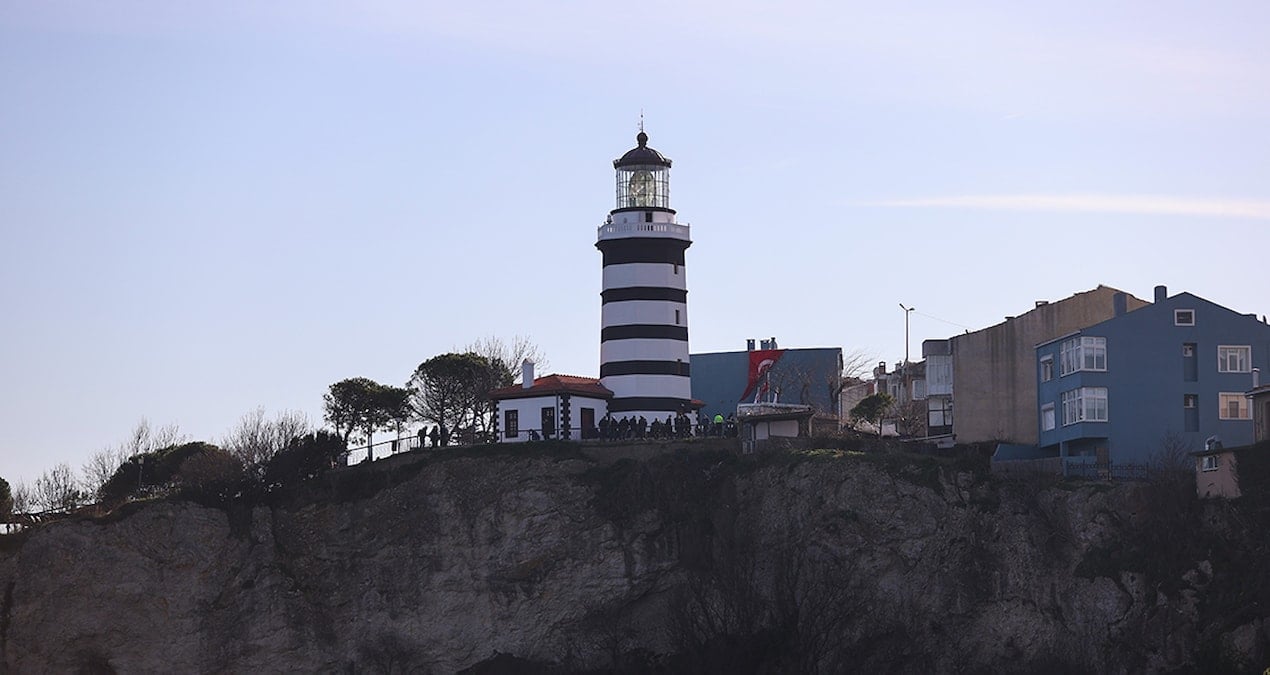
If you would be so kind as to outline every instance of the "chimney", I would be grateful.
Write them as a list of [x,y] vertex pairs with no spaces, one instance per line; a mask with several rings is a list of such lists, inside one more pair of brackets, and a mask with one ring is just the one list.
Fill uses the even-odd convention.
[[[1118,317],[1124,315],[1127,311],[1127,295],[1122,292],[1118,292],[1113,295],[1114,316]],[[1157,296],[1157,302],[1159,301],[1158,294]]]
[[1167,299],[1167,287],[1164,285],[1157,285],[1154,289],[1154,302],[1158,303]]
[[778,349],[776,337],[770,337],[769,339],[770,349]]
[[533,386],[534,378],[534,363],[526,358],[522,363],[522,387],[527,390]]
[[755,339],[747,339],[746,343],[747,347],[746,346],[747,351],[755,351]]

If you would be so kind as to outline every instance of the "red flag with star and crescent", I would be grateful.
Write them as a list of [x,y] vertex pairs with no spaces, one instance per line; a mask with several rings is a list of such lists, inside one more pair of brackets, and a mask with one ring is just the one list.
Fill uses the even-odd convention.
[[747,386],[739,400],[746,400],[754,391],[755,387],[759,385],[760,380],[764,377],[780,358],[784,351],[783,349],[769,349],[749,351],[749,368]]

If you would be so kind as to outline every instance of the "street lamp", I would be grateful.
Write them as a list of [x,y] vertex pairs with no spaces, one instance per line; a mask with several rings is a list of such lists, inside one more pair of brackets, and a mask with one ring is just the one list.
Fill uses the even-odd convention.
[[905,357],[904,362],[906,366],[909,362],[909,315],[916,309],[913,307],[906,307],[903,303],[899,303],[899,305],[905,312]]

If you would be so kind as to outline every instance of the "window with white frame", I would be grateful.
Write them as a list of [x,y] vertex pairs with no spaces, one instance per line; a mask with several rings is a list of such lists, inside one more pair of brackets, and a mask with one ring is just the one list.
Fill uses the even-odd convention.
[[1219,418],[1223,420],[1251,420],[1251,415],[1250,408],[1248,400],[1242,392],[1238,393],[1219,393]]
[[1246,373],[1251,372],[1251,346],[1239,346],[1219,345],[1218,350],[1218,372],[1225,373]]
[[1107,387],[1083,387],[1061,393],[1063,424],[1068,425],[1080,422],[1108,422],[1108,400]]
[[1053,379],[1053,359],[1052,355],[1048,355],[1040,359],[1040,380],[1044,383]]
[[1079,371],[1107,371],[1106,337],[1077,337],[1063,342],[1061,346],[1061,375],[1065,375]]
[[1195,326],[1195,314],[1193,309],[1177,309],[1174,311],[1175,325],[1180,326]]
[[1219,465],[1219,458],[1215,455],[1207,455],[1203,457],[1202,467],[1202,471],[1214,471],[1218,469]]
[[1047,403],[1041,407],[1041,414],[1042,430],[1047,431],[1054,430],[1056,425],[1055,412],[1055,405],[1052,403]]

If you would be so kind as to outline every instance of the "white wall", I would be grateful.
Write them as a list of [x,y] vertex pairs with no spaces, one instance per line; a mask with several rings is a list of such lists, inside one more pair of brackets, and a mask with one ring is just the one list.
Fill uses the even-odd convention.
[[[557,438],[562,429],[560,401],[556,395],[538,397],[503,400],[499,401],[498,410],[499,442],[522,442],[530,440],[529,430],[538,430],[541,436],[541,408],[550,406],[555,412]],[[581,440],[581,411],[583,407],[595,409],[595,422],[597,426],[607,411],[607,403],[604,399],[585,397],[575,395],[571,397],[570,410],[571,440]],[[518,411],[518,435],[514,438],[507,437],[505,424],[506,418],[505,413],[508,409]]]
[[602,289],[645,286],[686,290],[686,276],[684,266],[678,266],[678,274],[674,273],[675,268],[674,264],[658,263],[625,263],[603,267]]

